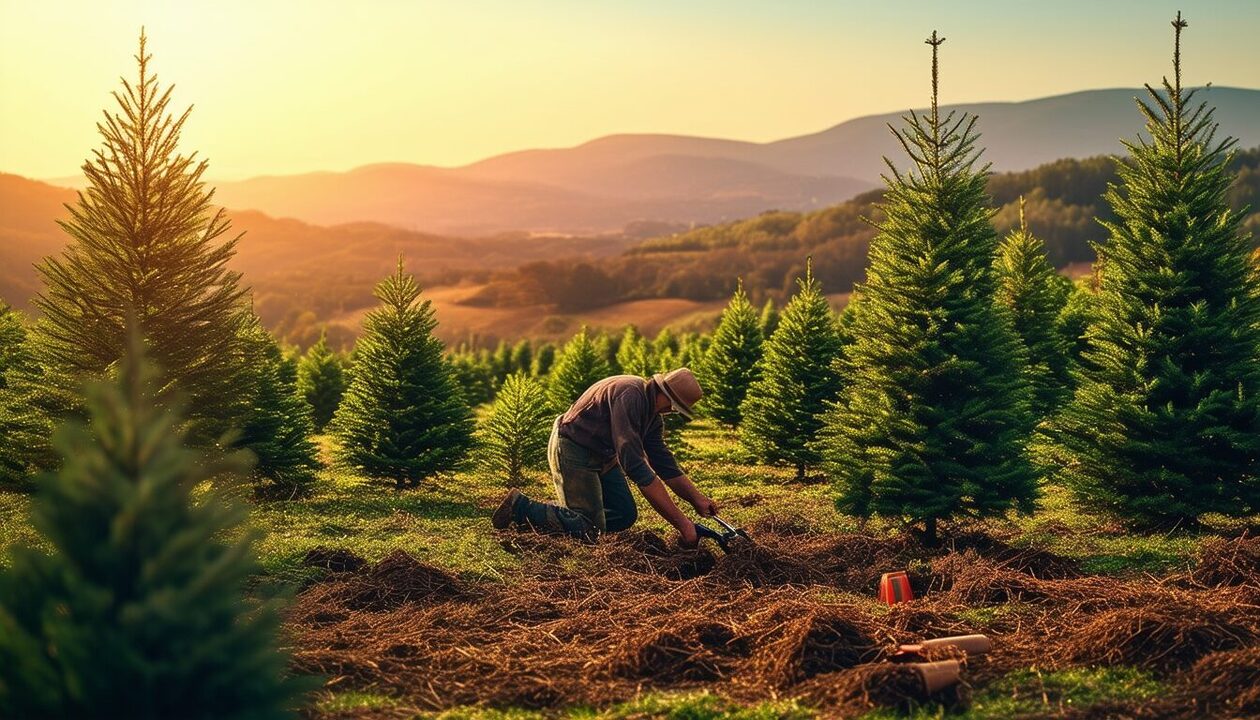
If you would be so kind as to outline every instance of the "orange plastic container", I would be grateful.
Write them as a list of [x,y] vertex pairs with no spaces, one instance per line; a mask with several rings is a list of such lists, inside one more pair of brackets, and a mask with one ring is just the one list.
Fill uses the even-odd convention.
[[913,596],[908,576],[904,570],[883,574],[880,579],[878,593],[878,599],[889,605],[912,600]]

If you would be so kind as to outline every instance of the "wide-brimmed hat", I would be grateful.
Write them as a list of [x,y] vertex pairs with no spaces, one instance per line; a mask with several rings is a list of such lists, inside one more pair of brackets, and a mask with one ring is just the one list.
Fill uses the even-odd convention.
[[670,400],[675,410],[689,419],[693,419],[693,405],[700,400],[703,394],[700,386],[691,370],[687,368],[680,368],[664,374],[658,373],[653,376],[654,380]]

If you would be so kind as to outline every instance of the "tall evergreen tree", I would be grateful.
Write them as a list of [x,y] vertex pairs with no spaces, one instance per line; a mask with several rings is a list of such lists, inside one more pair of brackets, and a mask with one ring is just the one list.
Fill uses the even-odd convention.
[[341,360],[328,347],[325,332],[321,332],[319,339],[302,357],[297,369],[297,392],[311,408],[313,421],[316,431],[322,432],[333,416],[346,389],[345,376]]
[[356,345],[357,356],[353,380],[335,414],[331,427],[339,442],[336,454],[340,462],[369,476],[393,479],[398,487],[418,485],[422,479],[458,467],[472,445],[473,420],[469,407],[443,352],[442,343],[432,334],[437,324],[432,302],[421,298],[421,290],[412,275],[405,273],[401,257],[395,273],[377,285],[374,293],[382,304],[367,314],[363,333]]
[[935,543],[937,520],[963,513],[980,516],[1000,514],[1012,507],[1030,510],[1036,494],[1036,475],[1025,450],[1032,425],[1029,388],[1021,369],[1022,349],[1005,310],[995,302],[997,279],[993,268],[997,245],[986,188],[987,166],[977,170],[975,117],[938,112],[938,48],[944,40],[934,33],[927,43],[933,47],[931,115],[909,114],[906,129],[892,131],[914,163],[910,172],[899,172],[892,164],[882,208],[885,217],[871,243],[867,279],[854,293],[850,332],[854,338],[844,351],[845,389],[827,414],[827,426],[818,445],[826,457],[826,468],[838,485],[840,508],[863,517],[875,514],[924,523],[927,541]]
[[1022,342],[1027,360],[1024,366],[1033,394],[1033,413],[1038,419],[1046,417],[1056,409],[1071,391],[1070,365],[1067,346],[1059,324],[1060,315],[1066,303],[1070,286],[1063,283],[1061,277],[1049,263],[1043,242],[1028,230],[1024,213],[1024,198],[1020,196],[1020,225],[1006,236],[999,245],[995,267],[998,278],[997,299],[1011,317],[1014,331]]
[[762,356],[763,339],[758,315],[748,300],[741,279],[730,302],[723,312],[699,370],[700,379],[705,392],[705,407],[708,414],[729,425],[738,425],[741,419],[740,408],[752,384],[757,380],[759,371],[757,364]]
[[540,380],[519,372],[508,376],[500,388],[490,412],[478,430],[478,456],[482,469],[491,474],[503,474],[510,485],[518,485],[523,481],[525,471],[544,467],[550,431],[555,416],[545,398],[545,389]]
[[554,364],[548,384],[548,394],[553,410],[563,412],[589,387],[597,381],[611,375],[611,370],[584,326],[565,346]]
[[638,331],[634,325],[627,325],[621,339],[617,355],[617,363],[622,374],[635,375],[642,377],[650,377],[655,371],[651,356],[651,350],[646,340]]
[[841,350],[836,318],[819,283],[814,277],[810,260],[804,278],[797,280],[799,289],[784,309],[776,329],[764,346],[764,354],[755,371],[760,375],[750,386],[740,410],[742,418],[741,433],[744,444],[752,453],[763,460],[791,464],[797,468],[797,478],[804,478],[806,466],[817,463],[820,457],[811,444],[821,426],[825,404],[834,398],[840,387],[840,378],[831,365]]
[[310,407],[298,394],[295,379],[296,371],[291,360],[287,361],[275,339],[256,320],[245,330],[251,356],[255,357],[252,404],[241,428],[237,445],[253,452],[257,459],[255,467],[256,493],[262,498],[292,498],[306,493],[313,484],[318,466],[317,451],[311,437],[314,430]]
[[[250,405],[250,358],[242,335],[252,316],[238,273],[227,269],[239,236],[228,239],[230,224],[222,209],[212,209],[212,191],[201,181],[208,164],[176,151],[189,110],[177,116],[168,111],[172,88],[161,89],[151,70],[145,35],[140,35],[137,78],[113,93],[119,108],[98,124],[104,146],[81,168],[89,183],[60,224],[71,240],[59,256],[46,258],[37,268],[47,287],[34,301],[44,317],[36,326],[38,361],[47,370],[38,379],[62,386],[44,389],[45,394],[76,398],[82,378],[101,374],[121,357],[127,340],[124,328],[128,312],[133,314],[165,384],[177,385],[188,398],[195,439],[205,443],[240,425]],[[55,415],[72,412],[74,407],[50,408]]]
[[1064,478],[1086,502],[1142,524],[1196,524],[1205,512],[1245,515],[1260,511],[1260,275],[1249,260],[1250,240],[1241,228],[1242,214],[1229,209],[1226,198],[1233,177],[1228,168],[1235,140],[1217,141],[1213,109],[1193,101],[1196,92],[1181,87],[1180,39],[1186,24],[1178,13],[1174,26],[1173,82],[1164,79],[1162,93],[1148,86],[1149,101],[1138,101],[1150,138],[1126,143],[1130,155],[1117,165],[1119,180],[1104,195],[1116,217],[1098,254],[1106,260],[1096,295],[1079,387],[1054,426]]
[[16,546],[10,549],[11,567],[0,566],[0,716],[16,718],[175,717],[290,718],[301,688],[284,679],[287,661],[276,647],[280,618],[276,605],[246,601],[245,586],[259,570],[253,554],[256,531],[236,532],[245,519],[245,511],[195,491],[203,481],[247,468],[243,455],[207,456],[186,447],[181,402],[158,394],[167,377],[142,361],[137,338],[117,368],[118,379],[90,385],[86,401],[91,423],[69,422],[55,434],[54,443],[63,460],[60,471],[41,483],[42,491],[32,506],[31,521],[51,549]]

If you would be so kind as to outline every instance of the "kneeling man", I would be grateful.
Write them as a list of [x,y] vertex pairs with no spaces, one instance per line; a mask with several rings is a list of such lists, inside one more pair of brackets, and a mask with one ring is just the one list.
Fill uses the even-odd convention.
[[683,368],[648,379],[620,374],[594,383],[554,424],[548,448],[548,459],[557,497],[556,505],[532,500],[516,489],[511,490],[491,519],[494,527],[565,533],[590,541],[600,533],[627,530],[637,519],[636,504],[627,484],[627,477],[638,487],[653,509],[678,530],[683,547],[694,547],[698,540],[695,524],[686,517],[670,497],[669,490],[693,506],[698,514],[706,518],[717,513],[717,504],[698,490],[680,468],[663,439],[663,413],[678,412],[691,419],[693,406],[703,394],[691,370]]

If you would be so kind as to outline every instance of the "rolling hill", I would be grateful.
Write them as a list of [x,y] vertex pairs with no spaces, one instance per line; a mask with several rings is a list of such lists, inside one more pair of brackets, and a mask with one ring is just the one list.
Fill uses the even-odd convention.
[[[827,207],[877,186],[885,155],[900,155],[886,125],[900,125],[900,112],[854,119],[814,134],[763,143],[670,135],[610,135],[571,148],[526,150],[493,157],[459,168],[444,168],[400,163],[371,165],[349,171],[261,177],[235,182],[218,182],[220,203],[325,225],[368,220],[444,234],[482,235],[512,230],[576,233],[611,232],[637,220],[703,224],[739,220],[768,210],[809,211]],[[1020,171],[1062,158],[1095,156],[1122,150],[1119,138],[1136,137],[1143,121],[1132,99],[1145,91],[1106,88],[1028,101],[955,105],[944,108],[978,114],[985,155],[997,171]],[[1260,144],[1260,90],[1214,87],[1203,89],[1198,97],[1215,105],[1223,133],[1239,138],[1243,147]]]

